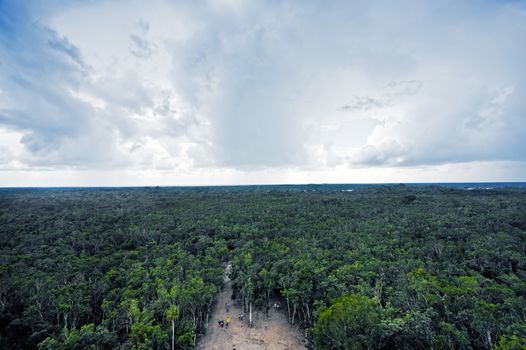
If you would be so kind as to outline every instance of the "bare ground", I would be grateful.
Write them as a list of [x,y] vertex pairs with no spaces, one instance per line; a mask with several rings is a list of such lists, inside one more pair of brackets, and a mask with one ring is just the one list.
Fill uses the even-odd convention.
[[[225,272],[225,284],[222,292],[218,295],[217,300],[212,316],[210,318],[207,333],[198,343],[197,349],[202,350],[281,350],[306,349],[301,331],[296,327],[292,327],[288,324],[285,310],[279,310],[271,309],[268,318],[261,312],[253,312],[253,327],[249,328],[248,321],[249,317],[248,313],[244,315],[243,320],[239,320],[238,316],[241,312],[241,305],[235,304],[231,301],[232,289],[231,282]],[[230,327],[221,328],[218,324],[218,320],[225,320],[229,314],[232,320]],[[225,306],[229,302],[231,306],[227,314]]]

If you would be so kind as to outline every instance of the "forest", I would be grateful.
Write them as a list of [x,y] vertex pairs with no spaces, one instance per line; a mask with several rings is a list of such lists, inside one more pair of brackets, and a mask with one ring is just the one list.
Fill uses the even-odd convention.
[[309,349],[526,349],[526,188],[471,189],[424,186],[370,186],[346,191],[334,186],[324,187],[188,188],[0,189],[0,349],[171,349],[172,332],[176,349],[192,349],[206,330],[210,310],[223,283],[223,270],[230,263],[235,299],[247,307],[264,310],[271,298],[280,297],[290,324],[303,328]]

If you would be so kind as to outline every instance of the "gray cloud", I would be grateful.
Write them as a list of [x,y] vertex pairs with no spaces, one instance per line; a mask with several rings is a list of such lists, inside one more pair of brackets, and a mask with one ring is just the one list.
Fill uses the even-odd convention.
[[[159,138],[179,139],[192,123],[192,117],[180,116],[170,104],[170,93],[159,93],[155,87],[144,85],[141,77],[131,72],[119,78],[111,77],[93,79],[93,68],[86,64],[79,48],[72,44],[68,38],[32,20],[29,13],[22,11],[12,13],[18,17],[5,20],[10,27],[3,33],[10,35],[0,48],[3,59],[0,74],[0,87],[2,91],[0,109],[0,125],[24,134],[20,140],[26,152],[17,160],[30,167],[60,167],[91,168],[151,166],[155,159],[137,151],[152,139]],[[100,102],[105,106],[100,108],[93,105]],[[2,147],[4,153],[8,153],[10,147]],[[148,30],[141,24],[142,30]],[[7,154],[2,158],[9,159]]]
[[393,105],[397,98],[412,96],[418,94],[422,87],[422,82],[415,80],[411,80],[407,81],[391,81],[385,86],[380,88],[381,93],[376,97],[355,95],[350,98],[349,102],[339,108],[342,111],[360,111],[364,112],[376,109],[386,108]]
[[[194,33],[190,40],[176,46],[174,53],[175,73],[173,79],[176,88],[201,113],[209,118],[212,129],[211,139],[213,146],[210,150],[213,154],[213,165],[222,166],[248,168],[271,166],[300,166],[305,160],[306,155],[301,143],[302,125],[298,121],[293,109],[289,108],[291,95],[295,93],[300,73],[289,69],[291,49],[279,32],[286,19],[274,13],[255,18],[258,12],[258,7],[249,6],[236,13],[221,11],[208,20],[205,27]],[[234,25],[226,24],[232,21]]]
[[93,154],[77,152],[73,149],[65,150],[69,159],[62,161],[63,144],[68,140],[79,137],[92,126],[91,107],[72,98],[69,91],[79,84],[85,75],[85,66],[77,48],[53,31],[30,22],[25,18],[18,17],[12,20],[6,20],[8,26],[5,32],[9,34],[8,40],[0,49],[4,58],[3,68],[0,72],[1,88],[4,92],[0,109],[0,123],[11,128],[23,131],[24,135],[21,140],[29,152],[32,158],[23,160],[29,164],[53,164],[60,163],[77,165],[85,163]]
[[387,102],[367,96],[353,96],[348,103],[340,107],[340,110],[345,111],[368,111],[375,108],[382,108],[386,106]]
[[52,49],[58,52],[62,52],[75,62],[82,68],[87,69],[88,67],[84,62],[78,49],[78,48],[71,44],[66,37],[60,37],[56,31],[50,30],[46,28],[43,28],[44,33],[46,30],[49,38],[47,42],[48,46]]
[[130,39],[131,43],[129,49],[131,54],[139,58],[146,59],[150,58],[156,48],[155,44],[148,41],[146,37],[149,31],[149,24],[143,21],[139,21],[136,26],[135,33],[130,34]]

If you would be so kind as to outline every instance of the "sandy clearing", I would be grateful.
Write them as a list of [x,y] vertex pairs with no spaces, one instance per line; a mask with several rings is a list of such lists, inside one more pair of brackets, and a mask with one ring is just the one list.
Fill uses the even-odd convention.
[[[241,305],[235,304],[231,301],[232,289],[231,283],[225,270],[225,282],[223,290],[218,296],[209,324],[206,335],[198,342],[197,349],[204,350],[281,350],[306,349],[304,342],[304,338],[300,329],[296,327],[291,327],[287,322],[285,310],[277,310],[271,309],[268,318],[261,312],[253,312],[253,328],[248,327],[248,314],[245,314],[243,321],[239,320],[238,316],[241,312]],[[228,327],[221,328],[218,324],[218,320],[225,320],[228,314],[232,320],[232,324]],[[225,306],[229,302],[231,306],[227,314]]]

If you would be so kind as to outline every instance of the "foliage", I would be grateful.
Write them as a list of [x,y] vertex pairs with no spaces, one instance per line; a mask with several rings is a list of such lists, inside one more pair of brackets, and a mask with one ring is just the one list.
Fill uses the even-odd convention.
[[281,301],[290,323],[306,328],[311,345],[319,349],[399,348],[424,349],[523,349],[526,335],[526,193],[524,189],[469,190],[435,187],[381,186],[343,191],[336,185],[285,187],[167,189],[147,188],[101,189],[13,189],[0,191],[0,349],[96,349],[125,348],[171,349],[173,326],[176,348],[191,349],[206,330],[206,322],[216,294],[222,285],[225,265],[231,261],[234,295],[241,304],[263,311],[275,298]]
[[359,294],[352,294],[342,296],[335,300],[330,307],[321,309],[317,324],[314,330],[314,334],[317,346],[333,349],[365,349],[377,345],[381,318],[381,309],[378,305],[377,301]]

